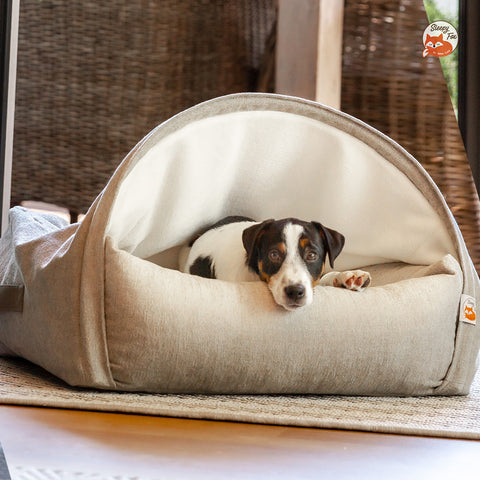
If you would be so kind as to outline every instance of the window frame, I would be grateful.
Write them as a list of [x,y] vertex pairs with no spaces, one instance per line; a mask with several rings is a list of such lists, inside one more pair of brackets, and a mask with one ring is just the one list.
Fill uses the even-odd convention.
[[0,233],[3,234],[7,225],[8,213],[10,205],[11,172],[13,143],[14,113],[16,77],[16,67],[18,40],[19,0],[0,0],[0,100],[1,104],[0,123],[0,176],[1,180],[0,205]]
[[476,0],[459,0],[459,62],[458,66],[459,92],[458,118],[460,130],[462,135],[478,193],[480,190],[480,74],[480,54],[478,48],[480,44],[480,3]]

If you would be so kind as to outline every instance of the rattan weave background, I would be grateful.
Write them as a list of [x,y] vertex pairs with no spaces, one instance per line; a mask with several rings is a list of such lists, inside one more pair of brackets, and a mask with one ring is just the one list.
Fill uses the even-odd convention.
[[176,113],[204,100],[224,94],[255,89],[255,83],[266,40],[273,27],[276,15],[276,0],[86,0],[79,2],[63,0],[21,0],[12,201],[15,205],[24,200],[40,200],[57,204],[77,212],[85,211],[106,183],[115,168],[137,141],[158,124]]
[[[21,7],[12,196],[13,205],[25,200],[40,200],[57,204],[75,212],[85,211],[103,187],[118,164],[133,145],[157,124],[178,112],[201,101],[224,94],[256,89],[259,69],[263,67],[259,90],[270,90],[273,73],[274,39],[270,34],[275,27],[276,0],[132,0],[68,2],[64,0],[22,0]],[[374,126],[396,140],[419,160],[430,173],[444,194],[461,228],[475,264],[480,269],[480,207],[438,58],[422,58],[422,33],[428,22],[422,0],[345,0],[342,109]],[[264,58],[265,44],[270,57]]]
[[423,45],[422,40],[423,32],[428,23],[422,0],[345,0],[342,94],[342,110],[365,121],[394,139],[420,161],[442,191],[461,229],[470,253],[478,271],[480,267],[480,210],[478,198],[439,60],[433,57],[422,58]]

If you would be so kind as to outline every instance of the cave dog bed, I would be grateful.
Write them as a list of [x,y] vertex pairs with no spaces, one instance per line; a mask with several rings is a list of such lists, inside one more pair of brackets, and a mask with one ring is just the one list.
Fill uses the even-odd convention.
[[[72,385],[104,389],[169,393],[414,395],[467,394],[475,372],[480,326],[474,325],[480,284],[458,227],[439,190],[417,161],[388,137],[352,117],[312,102],[277,95],[241,94],[210,100],[175,116],[152,131],[125,158],[80,224],[66,225],[57,218],[16,207],[10,211],[9,228],[1,240],[0,339],[3,350],[32,361]],[[180,273],[177,262],[179,249],[196,231],[229,215],[243,215],[257,219],[294,217],[318,221],[346,235],[345,248],[334,264],[336,270],[363,268],[372,274],[372,285],[361,293],[330,287],[316,287],[312,305],[290,313],[276,304],[264,282],[232,283]]]

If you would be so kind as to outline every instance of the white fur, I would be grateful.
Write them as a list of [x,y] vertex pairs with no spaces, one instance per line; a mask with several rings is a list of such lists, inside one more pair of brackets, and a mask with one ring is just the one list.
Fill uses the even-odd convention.
[[323,286],[331,286],[345,288],[354,291],[362,291],[370,283],[371,277],[368,272],[361,270],[353,270],[355,271],[330,272],[324,275],[318,283]]
[[[298,248],[300,237],[303,231],[303,226],[296,224],[289,223],[284,227],[284,232],[286,248],[286,257],[279,271],[270,278],[269,287],[276,302],[289,310],[312,303],[313,295],[312,279],[305,263],[299,253]],[[297,284],[301,284],[305,289],[305,295],[294,304],[291,304],[285,293],[285,288]]]
[[242,240],[242,234],[245,229],[260,222],[250,222],[247,221],[228,224],[208,231],[195,241],[192,247],[184,250],[179,256],[186,258],[185,262],[180,259],[180,264],[181,271],[188,273],[191,266],[198,257],[212,257],[213,263],[217,279],[235,282],[248,281],[258,281],[259,277],[253,272],[249,270],[246,264],[246,252]]
[[[259,277],[246,266],[246,253],[242,240],[242,234],[245,229],[260,222],[236,222],[209,230],[196,240],[192,247],[183,249],[180,255],[180,269],[187,274],[191,266],[198,257],[211,257],[217,279],[235,282],[248,281],[258,281]],[[276,302],[285,308],[291,310],[311,303],[313,296],[312,280],[307,268],[299,254],[298,247],[300,236],[303,231],[303,226],[289,223],[285,227],[284,232],[287,254],[285,259],[279,271],[271,277],[268,285]],[[292,305],[285,293],[285,287],[299,283],[305,287],[305,296],[294,305]]]
[[[258,281],[260,277],[247,267],[246,260],[246,253],[242,239],[243,230],[260,222],[245,221],[232,223],[207,231],[196,240],[192,247],[184,247],[179,255],[180,270],[185,273],[189,273],[191,265],[200,257],[211,257],[216,279],[234,282],[250,281]],[[298,246],[303,227],[293,223],[287,223],[284,228],[284,233],[286,249],[286,257],[279,271],[270,278],[268,286],[276,303],[291,311],[310,304],[313,299],[313,292],[312,279],[307,267],[299,253]],[[352,290],[363,290],[365,281],[371,277],[367,272],[357,270],[352,272],[330,272],[322,277],[320,284],[324,286],[342,287]],[[305,288],[305,295],[294,303],[286,296],[285,287],[300,284]]]

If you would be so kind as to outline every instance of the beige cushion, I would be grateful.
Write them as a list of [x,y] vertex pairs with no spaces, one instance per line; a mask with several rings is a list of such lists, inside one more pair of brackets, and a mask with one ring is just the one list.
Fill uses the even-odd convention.
[[202,278],[163,268],[114,248],[109,241],[107,248],[106,274],[108,281],[105,297],[106,332],[112,373],[119,388],[134,391],[140,384],[147,390],[164,392],[249,393],[430,394],[441,384],[453,356],[458,300],[462,288],[461,271],[453,257],[447,256],[430,267],[418,267],[401,264],[384,264],[369,268],[376,283],[363,292],[353,292],[331,287],[316,287],[313,305],[292,313],[284,310],[274,302],[265,284],[260,282],[238,284]]

